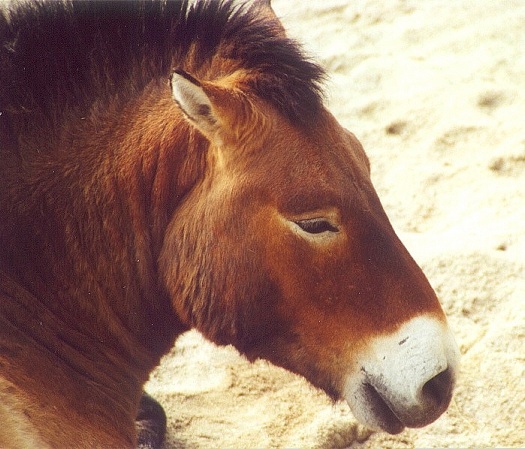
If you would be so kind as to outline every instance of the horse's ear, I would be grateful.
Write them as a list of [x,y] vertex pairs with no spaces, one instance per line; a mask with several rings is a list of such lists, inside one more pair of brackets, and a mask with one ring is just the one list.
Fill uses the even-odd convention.
[[282,36],[286,36],[286,32],[275,12],[272,7],[271,0],[252,0],[251,4],[259,9],[259,15],[264,15],[273,21],[276,28],[275,32],[279,32]]
[[210,141],[222,145],[232,141],[239,141],[253,128],[255,119],[253,107],[241,88],[244,74],[240,71],[227,77],[212,82],[206,81],[201,82],[182,70],[176,70],[171,77],[171,84],[172,96],[188,120]]
[[209,97],[205,92],[200,82],[187,73],[181,70],[176,70],[171,77],[171,84],[172,96],[186,117],[191,122],[204,134],[209,137],[216,133],[219,126],[217,117],[215,116],[212,104]]

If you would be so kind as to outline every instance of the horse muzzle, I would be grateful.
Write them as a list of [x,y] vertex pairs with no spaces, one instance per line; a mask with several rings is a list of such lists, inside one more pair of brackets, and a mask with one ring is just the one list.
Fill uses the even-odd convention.
[[459,350],[446,324],[433,317],[416,317],[408,321],[393,333],[376,337],[371,341],[356,360],[358,361],[354,370],[347,378],[344,391],[344,396],[357,419],[369,427],[393,434],[399,433],[406,427],[422,427],[436,420],[447,408],[451,400],[459,361]]

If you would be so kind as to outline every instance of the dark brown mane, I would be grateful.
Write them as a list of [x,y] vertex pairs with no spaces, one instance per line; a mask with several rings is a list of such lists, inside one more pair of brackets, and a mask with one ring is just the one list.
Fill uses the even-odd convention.
[[7,112],[39,113],[59,124],[67,110],[68,116],[86,113],[94,102],[117,96],[124,101],[156,78],[168,78],[174,68],[187,64],[188,50],[192,50],[191,70],[202,70],[210,77],[227,75],[223,73],[213,73],[213,60],[227,58],[242,67],[260,74],[250,87],[257,95],[269,101],[291,120],[298,123],[306,123],[318,109],[321,102],[320,83],[323,77],[322,68],[308,60],[295,42],[281,34],[277,23],[271,18],[260,14],[259,8],[252,6],[236,7],[231,0],[218,1],[208,0],[193,5],[186,1],[75,1],[65,2],[40,0],[14,5],[9,13],[0,13],[0,110]]

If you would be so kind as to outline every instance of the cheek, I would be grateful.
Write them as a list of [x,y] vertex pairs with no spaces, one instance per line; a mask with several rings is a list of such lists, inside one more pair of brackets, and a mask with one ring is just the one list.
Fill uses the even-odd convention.
[[290,230],[286,229],[273,234],[268,242],[268,264],[271,275],[279,286],[283,297],[280,305],[283,314],[292,315],[301,315],[305,310],[307,315],[326,314],[336,313],[349,305],[348,299],[352,291],[353,273],[350,252],[347,248],[347,237],[343,233],[331,242],[319,244],[305,240]]
[[274,237],[269,246],[275,250],[271,251],[276,257],[272,257],[269,262],[271,277],[278,286],[281,296],[277,305],[277,313],[290,327],[304,349],[315,357],[320,365],[326,364],[332,367],[340,363],[339,359],[347,347],[358,344],[361,337],[360,328],[366,311],[360,312],[362,306],[360,292],[356,285],[350,259],[342,244],[335,244],[319,249],[307,242],[299,241],[296,236],[284,234]]
[[[257,220],[258,213],[234,215],[232,209],[207,204],[205,216],[199,208],[174,221],[167,235],[161,263],[176,313],[189,325],[196,328],[208,338],[218,344],[231,344],[244,353],[250,352],[252,348],[275,333],[279,323],[275,311],[280,295],[279,289],[269,274],[267,259],[269,258],[264,220]],[[210,211],[218,215],[211,216]]]

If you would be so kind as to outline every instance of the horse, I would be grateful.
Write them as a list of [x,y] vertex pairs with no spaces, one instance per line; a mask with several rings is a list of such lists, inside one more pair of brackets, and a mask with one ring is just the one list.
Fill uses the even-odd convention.
[[0,15],[0,422],[0,448],[96,447],[117,448],[159,446],[167,425],[162,407],[142,391],[150,373],[182,333],[195,328],[217,345],[232,345],[250,360],[265,359],[303,377],[334,400],[346,400],[357,419],[369,427],[395,434],[407,427],[422,427],[436,420],[450,404],[458,367],[458,350],[437,297],[428,280],[398,238],[371,183],[369,160],[356,136],[341,126],[323,103],[325,72],[286,32],[267,0],[240,3],[229,0],[98,2],[42,0],[9,4]]

